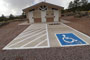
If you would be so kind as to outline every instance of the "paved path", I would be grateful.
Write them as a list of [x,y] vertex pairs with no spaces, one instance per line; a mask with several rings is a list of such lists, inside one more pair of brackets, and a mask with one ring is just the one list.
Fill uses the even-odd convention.
[[73,33],[74,34],[83,40],[87,43],[86,45],[90,44],[90,37],[89,37],[86,35],[68,26],[62,23],[58,24],[60,25],[56,25],[42,24],[33,24],[30,26],[24,31],[19,35],[4,48],[5,49],[28,49],[32,48],[30,49],[35,48],[42,48],[57,47],[62,47],[59,40],[57,39],[56,34],[65,33]]

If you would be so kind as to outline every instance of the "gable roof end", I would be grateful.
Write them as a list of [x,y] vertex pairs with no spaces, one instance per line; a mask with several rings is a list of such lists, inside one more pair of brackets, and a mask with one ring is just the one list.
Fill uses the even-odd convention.
[[43,4],[47,5],[51,5],[57,8],[63,9],[65,8],[54,4],[53,4],[46,2],[42,2],[38,3],[27,8],[23,9],[24,12],[35,7],[36,6]]

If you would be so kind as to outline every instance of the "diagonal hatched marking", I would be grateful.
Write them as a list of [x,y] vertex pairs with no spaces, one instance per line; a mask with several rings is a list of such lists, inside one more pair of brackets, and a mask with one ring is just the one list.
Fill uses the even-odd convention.
[[41,30],[36,31],[31,33],[29,33],[20,37],[19,35],[16,39],[15,37],[15,40],[20,39],[29,35],[31,35],[37,32],[38,34],[39,31],[43,31]]
[[26,44],[25,43],[22,47],[21,45],[21,48],[33,42],[38,40],[40,38],[46,35],[47,34],[43,34],[43,35],[31,41]]
[[16,43],[10,45],[9,47],[10,47],[17,44],[22,42],[28,39],[30,39],[30,38],[40,34],[44,32],[45,32],[45,30],[41,32],[31,36],[24,39]]
[[[46,28],[44,28],[46,26],[46,24],[40,24],[40,25],[38,25],[36,24],[36,26],[35,25],[30,26],[20,34],[14,40],[15,40],[14,42],[16,41],[16,39],[18,39],[18,37],[20,37],[20,35],[22,35],[21,37],[23,36],[23,34],[27,33],[28,34],[29,33],[29,30],[32,30],[32,29],[35,30],[36,29],[36,30],[40,30],[40,29],[44,31],[45,30],[46,31]],[[29,49],[29,48],[43,48],[48,46],[43,46],[43,47],[24,47],[24,45],[20,47],[17,48],[15,47],[9,47],[10,44],[7,45],[4,49],[7,49],[7,50],[10,49],[11,50],[11,49]],[[36,39],[36,42],[38,39],[41,38],[41,36],[43,36],[45,34],[47,35],[47,32],[42,35],[40,35],[40,37],[39,36],[37,38],[33,39],[34,41],[31,41],[34,42],[35,40]],[[32,36],[36,32],[32,33]],[[45,40],[41,42],[40,43],[44,42]],[[28,42],[28,44],[31,42]],[[41,33],[42,31],[40,31]],[[36,28],[34,29],[34,28]],[[33,28],[34,27],[34,28]],[[38,28],[37,27],[38,27]],[[31,31],[30,31],[31,32]],[[29,37],[28,37],[29,38]],[[13,42],[13,41],[12,41]],[[17,44],[17,43],[16,43]],[[12,44],[11,44],[12,45]],[[26,45],[27,45],[27,44]]]
[[46,28],[39,28],[37,29],[29,29],[23,32],[22,34],[27,33],[29,33],[37,30],[44,29]]
[[[31,30],[30,30],[26,32],[21,33],[21,35],[24,34],[31,33],[35,31],[38,31],[34,29],[33,29]],[[41,29],[37,29],[39,30]]]
[[39,47],[38,46],[48,40],[46,39],[42,41],[35,46],[35,47]]

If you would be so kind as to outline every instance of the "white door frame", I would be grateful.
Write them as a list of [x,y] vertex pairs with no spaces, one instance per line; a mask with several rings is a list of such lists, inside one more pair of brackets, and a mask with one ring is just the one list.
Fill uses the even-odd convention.
[[33,15],[33,11],[32,11],[28,13],[28,15],[30,23],[34,23]]
[[42,22],[46,22],[46,9],[45,11],[41,11],[41,20]]
[[54,22],[59,22],[59,11],[58,10],[54,10],[54,14],[55,18],[54,17]]

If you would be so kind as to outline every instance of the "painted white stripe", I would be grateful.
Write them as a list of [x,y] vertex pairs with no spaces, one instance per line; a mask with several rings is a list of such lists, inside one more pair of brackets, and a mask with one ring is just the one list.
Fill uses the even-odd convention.
[[13,47],[15,48],[10,48],[6,47],[2,49],[4,50],[13,50],[17,49],[15,50],[20,49],[33,49],[44,48],[50,48],[47,46],[41,46],[39,47],[27,47],[17,48]]
[[46,28],[47,36],[48,46],[50,47],[49,35],[48,32],[48,25],[46,23]]
[[[81,38],[74,33],[72,31],[73,34],[85,42],[86,42],[86,44],[82,44],[72,45],[63,46],[60,41],[59,41],[57,36],[56,35],[56,34],[60,34],[59,33],[56,33],[55,34],[56,37],[61,47],[65,47],[74,46],[80,46],[85,45],[89,45],[86,41]],[[77,32],[81,34],[84,34],[80,32],[74,29],[73,28],[62,23],[61,24]],[[64,33],[60,33],[61,34],[62,34]],[[84,36],[85,36],[86,35],[84,35]]]
[[21,33],[18,37],[20,37],[24,36],[28,34],[32,34],[39,31],[44,30],[45,29],[38,29],[33,31],[29,32],[31,31]]
[[37,47],[46,41],[48,40],[46,39],[42,41],[35,46],[36,47]]
[[32,25],[30,25],[30,26],[26,28],[23,32],[24,32],[30,29]]
[[[27,28],[28,30],[30,26],[26,28],[23,32],[27,30]],[[22,34],[20,33],[18,36],[20,36]]]
[[46,26],[40,27],[41,26],[38,26],[30,28],[23,32],[26,32],[32,30],[42,29],[46,29],[44,27]]
[[[26,38],[16,43],[10,45],[9,47],[10,47],[17,44],[22,42],[28,39],[30,39],[30,38],[40,34],[46,31],[42,31],[42,32],[36,34]],[[12,42],[13,42],[13,41],[12,40]]]
[[[45,30],[43,29],[38,29],[36,30],[34,29],[30,32],[29,30],[28,33],[29,33],[31,33],[41,30]],[[23,32],[19,35],[22,36],[23,36],[24,33],[27,33],[27,32]]]
[[32,24],[34,25],[30,28],[35,29],[44,28],[45,26],[45,24]]
[[[90,39],[90,37],[87,35],[81,32],[80,32],[77,30],[67,25],[63,24],[64,25],[69,28],[83,35],[84,36],[85,36]],[[74,33],[73,34],[75,35],[85,42],[86,42],[86,45],[88,45],[90,44],[83,39],[78,36]]]
[[40,30],[42,29],[35,31],[36,32],[29,33],[25,35],[19,36],[13,40],[15,40],[20,39],[24,37],[26,37],[30,35],[32,35],[37,32],[37,33],[43,30]]
[[43,34],[43,35],[31,41],[26,44],[22,45],[21,48],[33,42],[46,35],[47,34]]
[[56,39],[62,48],[62,45],[57,36],[56,37],[56,33],[55,35]]
[[30,33],[38,30],[33,29],[26,32],[21,33],[24,34]]
[[87,37],[88,38],[90,38],[89,36],[81,32],[80,32],[77,30],[67,25],[62,23],[62,24],[75,31]]
[[86,44],[78,44],[76,45],[62,45],[62,47],[66,47],[77,46],[89,46]]

